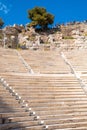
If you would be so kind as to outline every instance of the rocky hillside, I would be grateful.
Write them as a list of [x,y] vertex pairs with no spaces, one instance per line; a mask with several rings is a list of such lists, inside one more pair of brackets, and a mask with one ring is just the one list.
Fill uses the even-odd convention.
[[66,25],[61,25],[48,30],[43,31],[39,30],[35,31],[35,29],[17,25],[5,27],[4,29],[0,30],[0,46],[7,48],[19,48],[21,47],[23,49],[34,49],[34,50],[43,48],[50,49],[72,49],[76,48],[79,49],[83,48],[86,49],[87,47],[87,22],[76,22],[74,23],[69,23]]

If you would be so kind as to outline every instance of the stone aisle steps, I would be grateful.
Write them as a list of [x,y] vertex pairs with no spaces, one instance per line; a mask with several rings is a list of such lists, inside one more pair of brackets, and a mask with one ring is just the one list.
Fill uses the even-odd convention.
[[[29,112],[25,112],[25,109],[21,107],[21,106],[15,98],[13,97],[12,96],[0,83],[0,89],[1,87],[0,92],[2,92],[0,93],[4,92],[4,96],[3,97],[1,93],[0,97],[0,98],[3,102],[0,103],[0,123],[1,121],[0,126],[0,130],[6,130],[12,128],[12,129],[14,128],[19,129],[20,127],[20,129],[24,128],[25,129],[26,127],[30,127],[29,128],[34,126],[37,127],[39,126],[39,123],[40,119],[39,121],[35,120],[34,121],[34,116],[29,116]],[[42,126],[39,127],[42,129]],[[5,92],[7,93],[5,96]]]

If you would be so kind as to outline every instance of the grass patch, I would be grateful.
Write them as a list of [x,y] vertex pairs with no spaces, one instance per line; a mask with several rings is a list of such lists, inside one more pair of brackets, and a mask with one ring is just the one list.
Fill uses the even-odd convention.
[[85,36],[87,36],[87,33],[85,33]]
[[64,36],[63,39],[75,39],[71,36]]
[[3,36],[4,35],[0,34],[0,39],[3,39]]

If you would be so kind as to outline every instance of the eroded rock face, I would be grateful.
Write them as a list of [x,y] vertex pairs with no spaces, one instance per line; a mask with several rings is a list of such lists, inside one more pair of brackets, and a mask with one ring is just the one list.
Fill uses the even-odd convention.
[[2,47],[3,37],[3,32],[1,28],[0,30],[0,47]]
[[51,29],[44,32],[35,32],[35,29],[33,28],[27,28],[21,25],[21,26],[16,25],[7,27],[3,28],[5,29],[0,30],[0,46],[4,46],[5,44],[5,47],[15,48],[20,47],[24,49],[28,48],[29,49],[37,49],[42,47],[43,46],[48,47],[49,45],[52,50],[52,48],[65,49],[82,48],[87,48],[87,24],[85,23],[78,23],[80,24],[74,23],[76,24],[62,25],[60,31],[56,29],[55,31]]
[[23,25],[19,25],[21,26],[15,24],[13,25],[14,29],[15,29],[20,33],[25,30],[25,27]]
[[18,31],[14,28],[16,27],[7,27],[3,29],[4,33],[7,35],[15,35],[13,36],[18,35]]
[[[2,42],[2,46],[3,46],[6,48],[16,48],[18,43],[18,31],[13,27],[7,27],[3,29],[2,32],[3,38]],[[3,45],[3,44],[4,44],[5,45]]]
[[2,39],[3,40],[0,40],[1,41],[0,44],[3,48],[3,46],[6,48],[17,48],[18,44],[18,36],[23,30],[24,32],[24,26],[20,25],[22,26],[15,25],[13,26],[8,26],[3,29],[2,30],[2,34],[1,33],[0,31],[0,35],[2,35]]

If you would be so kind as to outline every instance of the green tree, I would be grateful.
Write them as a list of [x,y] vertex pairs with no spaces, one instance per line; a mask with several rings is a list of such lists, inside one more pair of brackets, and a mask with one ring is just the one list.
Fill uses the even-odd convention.
[[3,22],[2,18],[0,18],[0,28],[2,28],[4,24],[4,20]]
[[42,7],[36,7],[30,10],[28,10],[28,17],[31,21],[32,22],[28,25],[31,26],[35,27],[39,26],[44,29],[44,28],[48,28],[48,24],[49,25],[53,24],[54,20],[54,16],[52,14],[48,13],[46,9]]

